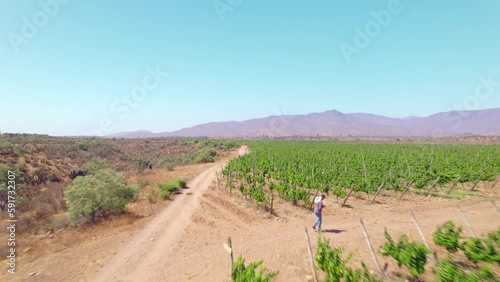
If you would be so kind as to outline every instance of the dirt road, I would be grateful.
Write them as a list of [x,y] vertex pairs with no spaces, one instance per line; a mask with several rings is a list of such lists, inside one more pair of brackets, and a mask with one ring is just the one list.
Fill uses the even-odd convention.
[[158,215],[114,256],[112,260],[100,271],[92,281],[169,281],[164,275],[164,268],[161,262],[166,260],[170,255],[173,245],[177,241],[191,221],[192,216],[195,210],[199,207],[200,199],[204,192],[212,182],[216,171],[222,167],[218,165],[205,171],[188,184],[189,192],[185,192],[174,199],[176,200]]

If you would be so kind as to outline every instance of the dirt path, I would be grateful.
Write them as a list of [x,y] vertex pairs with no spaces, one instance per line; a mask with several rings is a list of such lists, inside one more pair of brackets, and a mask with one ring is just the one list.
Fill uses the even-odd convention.
[[158,215],[142,230],[116,254],[112,260],[98,273],[93,281],[165,281],[162,274],[164,270],[159,262],[163,261],[169,257],[174,244],[182,234],[187,226],[191,223],[191,218],[194,212],[199,206],[201,197],[204,192],[212,182],[216,171],[220,170],[221,166],[217,165],[205,171],[188,184],[189,192],[183,194],[175,198],[175,201],[165,209]]

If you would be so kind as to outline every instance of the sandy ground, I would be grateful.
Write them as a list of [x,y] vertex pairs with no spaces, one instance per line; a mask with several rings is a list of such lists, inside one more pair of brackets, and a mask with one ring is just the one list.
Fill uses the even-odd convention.
[[[217,188],[214,181],[215,174],[228,159],[217,163],[195,168],[201,172],[188,183],[188,187],[163,209],[150,217],[109,228],[84,230],[78,243],[62,248],[54,247],[64,243],[65,234],[41,240],[52,241],[53,250],[48,250],[42,255],[33,253],[29,250],[21,250],[17,276],[7,275],[6,271],[0,274],[0,280],[5,281],[229,281],[229,255],[222,246],[231,236],[235,258],[241,254],[248,262],[263,259],[266,268],[280,272],[274,281],[311,281],[312,277],[304,232],[304,228],[308,229],[314,253],[318,234],[310,227],[316,218],[311,212],[277,199],[273,216],[251,201],[244,200],[238,191],[232,191],[232,195],[221,185]],[[490,189],[488,185],[478,186],[484,197],[467,197],[461,200],[407,195],[401,202],[390,192],[382,192],[373,205],[368,204],[370,199],[364,194],[356,194],[348,202],[348,207],[341,208],[334,197],[325,198],[324,225],[324,237],[330,238],[332,247],[344,246],[347,252],[355,253],[351,266],[359,266],[359,260],[364,261],[370,270],[377,271],[369,251],[360,224],[360,218],[364,221],[375,250],[384,243],[384,226],[396,238],[407,232],[412,240],[422,241],[410,216],[413,210],[433,250],[432,235],[437,225],[449,220],[464,225],[457,208],[459,204],[476,233],[481,234],[500,227],[500,215],[490,200],[496,200],[500,205],[500,183],[495,188]],[[400,270],[392,261],[377,254],[379,262],[389,275]],[[431,282],[431,260],[428,264],[429,270],[422,280]],[[243,154],[248,148],[243,148],[230,157]],[[469,231],[464,226],[464,234],[469,236]]]

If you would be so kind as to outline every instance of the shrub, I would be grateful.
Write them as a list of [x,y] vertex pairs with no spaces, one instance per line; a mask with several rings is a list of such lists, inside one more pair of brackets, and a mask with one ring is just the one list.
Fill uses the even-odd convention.
[[87,169],[89,174],[93,174],[101,170],[108,169],[111,167],[108,162],[100,158],[95,158],[93,159],[85,164],[84,164],[83,168]]
[[467,274],[450,261],[449,257],[448,259],[441,259],[438,263],[435,270],[437,282],[448,282],[452,281],[463,282],[495,281],[498,281],[498,278],[491,272],[490,268],[486,267],[478,271],[473,271],[469,274]]
[[175,163],[171,162],[168,162],[163,165],[165,169],[167,169],[169,171],[173,171],[175,167]]
[[399,267],[404,264],[409,269],[412,276],[417,277],[425,271],[425,265],[427,261],[426,255],[431,253],[431,250],[427,249],[423,244],[419,244],[415,242],[410,242],[407,235],[405,234],[401,236],[398,243],[396,245],[395,243],[389,234],[385,227],[385,236],[388,242],[381,247],[381,253],[385,256],[392,256],[397,262]]
[[134,160],[134,162],[138,169],[141,170],[147,168],[152,169],[153,167],[153,163],[149,160],[147,160],[142,157],[135,157]]
[[195,160],[193,161],[196,163],[204,163],[213,162],[215,161],[215,157],[217,154],[216,150],[212,148],[206,148],[199,151],[197,156]]
[[79,177],[74,180],[72,185],[65,191],[64,196],[67,204],[70,221],[74,222],[82,217],[85,222],[89,221],[94,222],[98,217],[116,213],[122,213],[125,209],[127,203],[136,199],[139,189],[137,185],[129,186],[124,182],[122,175],[111,169],[103,169],[94,172],[91,176]]
[[160,191],[161,189],[160,195],[162,199],[169,199],[171,194],[176,192],[180,190],[178,189],[185,188],[186,186],[186,181],[180,178],[173,181],[166,182],[159,184]]
[[186,187],[187,183],[185,179],[178,178],[180,179],[176,179],[175,181],[179,184],[177,185],[181,188],[186,188],[187,186]]
[[170,199],[171,192],[167,190],[161,190],[160,195],[160,197],[164,200]]
[[86,140],[80,140],[76,141],[76,146],[79,150],[88,151],[90,147],[90,142]]
[[228,150],[238,147],[238,144],[234,141],[233,141],[226,140],[222,142],[221,146],[220,146],[222,150]]
[[461,235],[462,229],[461,227],[455,228],[454,222],[448,221],[442,225],[437,228],[433,235],[434,241],[436,245],[443,247],[449,252],[455,253],[460,247],[459,241],[462,237]]
[[61,180],[59,176],[55,173],[53,172],[49,172],[47,176],[47,179],[52,182],[60,182]]
[[[149,191],[147,195],[147,200],[151,203],[155,203],[157,199],[160,195],[160,193],[158,189],[154,188],[150,190]],[[169,194],[167,197],[168,198]]]
[[327,276],[325,281],[335,281],[336,282],[341,281],[352,282],[356,281],[373,282],[380,281],[377,277],[371,274],[364,263],[361,262],[362,269],[352,269],[346,266],[352,257],[352,253],[345,258],[343,256],[343,248],[341,247],[332,249],[330,246],[330,239],[323,240],[319,236],[318,243],[318,248],[315,259],[317,267],[326,272]]
[[3,140],[0,140],[0,155],[7,155],[13,152],[14,148],[14,146],[11,142]]
[[0,189],[7,189],[8,177],[8,172],[10,169],[11,168],[7,165],[2,163],[0,163]]
[[278,274],[278,272],[274,272],[266,273],[267,269],[263,266],[257,273],[256,270],[262,265],[263,261],[262,260],[255,262],[251,263],[247,266],[245,266],[245,261],[240,255],[237,260],[234,264],[232,268],[232,272],[231,277],[232,277],[232,281],[237,282],[245,282],[249,281],[256,282],[268,282]]
[[169,181],[171,182],[167,182],[160,184],[160,189],[163,191],[167,191],[171,193],[178,191],[180,189],[179,184],[175,181]]
[[462,248],[465,254],[469,260],[476,264],[480,261],[490,263],[500,263],[500,254],[496,251],[492,240],[488,238],[484,239],[476,238],[471,238],[463,244]]

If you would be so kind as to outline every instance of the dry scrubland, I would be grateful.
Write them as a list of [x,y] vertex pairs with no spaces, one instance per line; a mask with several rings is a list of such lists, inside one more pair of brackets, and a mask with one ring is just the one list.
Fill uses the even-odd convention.
[[[0,138],[0,179],[1,189],[6,189],[7,171],[15,171],[17,188],[16,194],[17,228],[17,233],[38,236],[54,233],[68,228],[71,223],[66,213],[68,208],[64,193],[73,182],[69,173],[75,169],[80,169],[93,162],[104,162],[115,173],[123,175],[125,184],[136,184],[140,190],[139,199],[128,208],[130,212],[120,217],[140,217],[151,213],[152,206],[162,197],[161,190],[157,184],[186,176],[175,171],[175,166],[214,162],[225,151],[237,145],[233,142],[202,140],[174,140],[162,139],[140,140],[85,138],[87,139],[53,137],[41,135],[3,134]],[[5,257],[7,246],[1,243],[0,254]],[[7,219],[6,206],[2,211],[1,218]],[[155,179],[153,171],[163,173],[161,177]],[[6,196],[2,192],[0,201],[4,201]],[[146,198],[148,205],[140,203]],[[2,228],[6,220],[2,220]]]
[[[228,151],[237,145],[235,141],[164,139],[133,140],[60,138],[44,136],[3,134],[0,138],[0,171],[15,170],[18,176],[18,252],[20,269],[16,279],[38,281],[98,280],[118,272],[126,274],[116,279],[136,277],[174,281],[229,281],[227,255],[221,245],[231,233],[236,256],[241,254],[247,260],[245,264],[262,259],[269,270],[280,272],[272,281],[306,281],[312,279],[309,259],[304,238],[304,226],[308,226],[319,275],[335,281],[333,272],[342,273],[344,278],[357,275],[355,269],[362,270],[361,261],[366,264],[365,279],[380,279],[361,230],[359,219],[363,218],[375,250],[389,280],[402,281],[413,276],[425,281],[436,281],[436,270],[449,275],[485,275],[484,268],[491,267],[492,275],[500,275],[496,256],[476,250],[495,241],[500,226],[499,213],[491,201],[500,199],[498,176],[499,142],[497,137],[424,139],[347,138],[349,142],[244,141],[253,152],[244,156],[236,151]],[[124,192],[128,200],[122,211],[88,213],[81,211],[72,225],[64,192],[72,188],[82,191],[88,188],[91,179],[113,179],[111,187]],[[400,246],[416,251],[403,256],[425,253],[419,246],[422,242],[409,214],[410,210],[416,215],[432,250],[436,252],[441,262],[438,268],[429,255],[425,266],[398,267],[395,259],[382,256],[380,247],[387,243],[384,233],[385,226],[396,244],[403,234],[409,234],[409,242],[401,241]],[[434,242],[433,235],[437,227],[450,220],[463,227],[460,249],[450,252]],[[329,244],[320,240],[310,227],[315,218],[308,210],[312,197],[317,193],[327,193],[323,239],[330,240]],[[146,265],[139,261],[125,267],[122,263],[125,248],[155,258]],[[457,208],[458,203],[476,233],[485,240],[476,243],[467,229]],[[343,259],[352,251],[355,257],[344,265],[327,263],[339,259],[339,246],[344,248]],[[71,180],[70,170],[87,167],[88,175]],[[385,247],[385,253],[398,257],[401,253],[396,245]],[[63,262],[69,265],[60,273],[53,270]],[[8,249],[1,243],[0,255],[5,258]],[[238,274],[247,277],[252,275],[251,267]],[[6,212],[2,213],[2,229],[6,221]],[[374,201],[375,193],[383,182],[383,187]],[[475,259],[469,259],[471,249],[475,250]],[[108,205],[121,207],[121,201]],[[0,278],[13,278],[1,272]],[[140,273],[141,268],[148,268],[148,273]],[[491,243],[498,254],[500,247]],[[487,240],[488,232],[495,238]],[[463,144],[481,144],[476,147]]]

